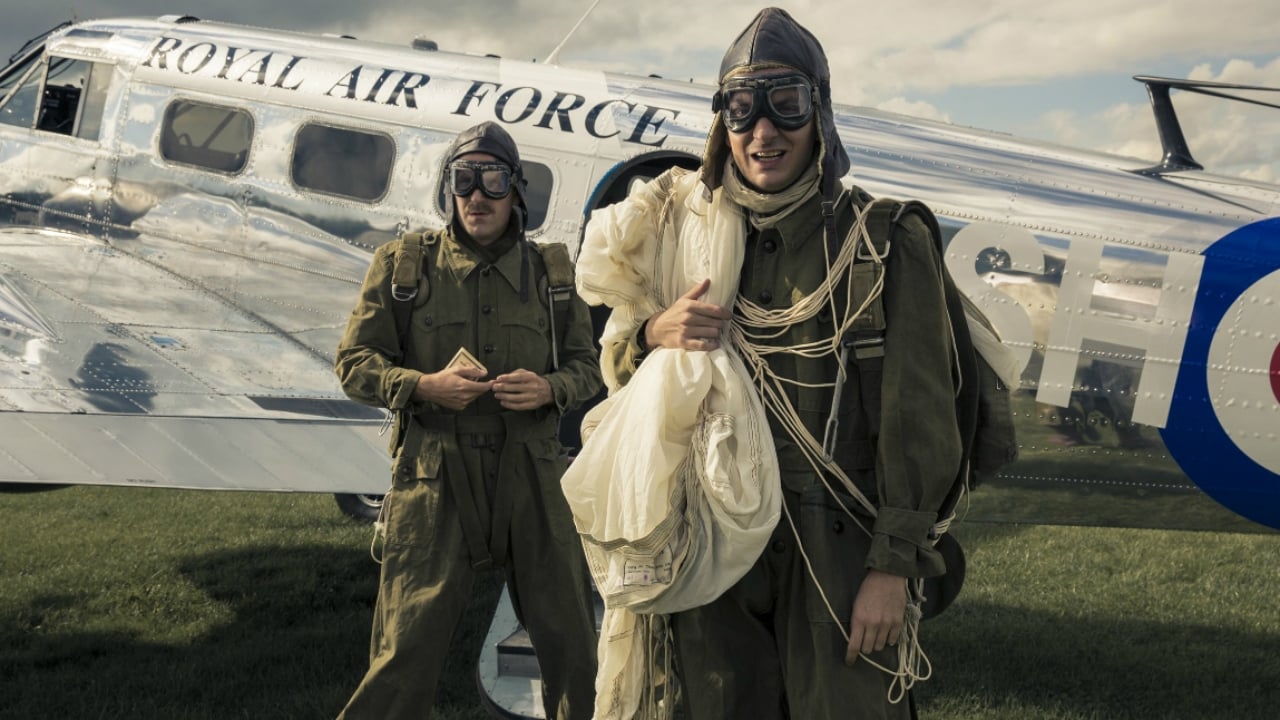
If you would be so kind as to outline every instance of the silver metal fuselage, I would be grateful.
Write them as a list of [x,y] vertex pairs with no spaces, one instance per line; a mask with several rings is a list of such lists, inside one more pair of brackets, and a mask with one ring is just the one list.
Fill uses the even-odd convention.
[[[665,166],[699,162],[710,122],[710,88],[693,84],[203,22],[123,20],[77,24],[47,37],[43,56],[83,60],[110,71],[96,138],[0,123],[0,482],[84,483],[374,493],[387,486],[386,442],[376,437],[382,414],[346,401],[332,371],[333,353],[374,248],[405,230],[440,226],[440,156],[457,131],[488,119],[501,123],[513,134],[526,161],[545,168],[535,189],[546,208],[529,237],[576,247],[589,212]],[[854,165],[851,180],[875,195],[922,199],[938,213],[947,243],[946,263],[959,286],[986,311],[1025,367],[1015,401],[1022,456],[975,495],[972,516],[1023,521],[1244,529],[1280,526],[1280,350],[1278,187],[1200,173],[1154,176],[1132,172],[1150,163],[1016,140],[1012,137],[857,108],[838,107],[836,124]],[[309,125],[355,129],[390,140],[389,181],[375,198],[361,199],[299,185],[298,130]],[[236,172],[218,171],[164,158],[162,131],[176,102],[236,107],[251,119],[252,138]],[[1232,454],[1228,482],[1193,459],[1204,452]]]

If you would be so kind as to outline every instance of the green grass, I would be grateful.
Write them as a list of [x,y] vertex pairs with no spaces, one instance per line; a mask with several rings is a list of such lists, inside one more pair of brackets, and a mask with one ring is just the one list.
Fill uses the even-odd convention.
[[937,672],[919,694],[926,716],[951,720],[1004,719],[1134,720],[1219,718],[1269,720],[1280,715],[1280,535],[1003,525],[967,525],[954,530],[967,549],[969,577],[963,594],[944,615],[926,624],[921,632]]
[[[378,568],[369,555],[372,528],[346,519],[328,495],[193,492],[151,489],[79,487],[33,494],[0,494],[3,528],[0,547],[0,718],[18,720],[112,718],[185,720],[333,718],[365,671]],[[442,681],[435,716],[449,720],[476,720],[489,717],[479,709],[473,665],[489,619],[480,607],[468,616],[453,648],[458,657]],[[491,576],[477,594],[481,606],[495,603],[501,581]]]
[[[334,717],[364,671],[377,570],[369,555],[370,529],[343,518],[329,496],[80,487],[35,494],[0,494],[0,718],[18,720],[108,718],[181,720],[243,718],[291,720]],[[1180,532],[964,523],[955,529],[968,554],[968,579],[963,594],[945,614],[923,626],[923,644],[936,669],[933,678],[917,688],[925,720],[1028,720],[1196,719],[1269,720],[1280,716],[1280,535]],[[456,661],[442,683],[436,717],[449,720],[486,718],[478,703],[472,666],[499,585],[491,575],[454,646]]]

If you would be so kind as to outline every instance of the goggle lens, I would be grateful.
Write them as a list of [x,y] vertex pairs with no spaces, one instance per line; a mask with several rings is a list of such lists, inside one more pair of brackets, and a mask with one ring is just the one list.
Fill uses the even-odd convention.
[[751,78],[731,80],[720,94],[718,105],[728,129],[734,132],[745,132],[751,129],[760,116],[768,117],[772,123],[780,129],[793,130],[801,128],[811,120],[814,108],[812,88],[803,77],[785,76],[777,78]]
[[510,167],[499,163],[483,163],[464,161],[456,161],[450,167],[450,189],[453,195],[464,197],[469,196],[478,186],[484,196],[495,200],[504,198],[510,193],[512,180]]

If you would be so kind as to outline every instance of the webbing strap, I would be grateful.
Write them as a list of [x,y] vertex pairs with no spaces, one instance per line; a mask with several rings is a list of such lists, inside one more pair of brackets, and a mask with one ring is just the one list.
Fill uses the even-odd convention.
[[[501,434],[505,432],[501,417],[495,416],[475,419],[451,415],[419,414],[413,418],[426,429],[440,433],[445,467],[445,479],[457,510],[472,568],[479,570],[487,569],[502,561],[505,556],[505,532],[509,524],[509,517],[500,525],[492,515],[482,481],[473,481],[468,476],[458,440],[459,431],[470,434]],[[507,444],[505,440],[500,459],[500,471],[506,467]],[[494,540],[501,528],[504,538],[500,547],[495,548]]]
[[[844,366],[857,375],[861,402],[871,435],[877,434],[880,426],[884,346],[886,327],[882,293],[874,297],[864,313],[857,318],[849,332],[842,339],[842,348],[853,354],[854,362]],[[894,200],[881,198],[863,206],[862,210],[866,231],[865,240],[874,247],[874,257],[880,258],[881,263],[872,262],[873,256],[872,249],[862,247],[863,238],[858,238],[859,245],[855,254],[855,265],[852,276],[855,298],[867,297],[879,273],[884,273],[884,264],[892,247],[891,236],[902,204]]]
[[559,347],[561,343],[561,335],[567,328],[567,317],[569,304],[574,288],[573,264],[566,245],[562,243],[542,243],[537,245],[544,262],[548,285],[547,289],[549,306],[551,307],[551,320],[552,370],[559,370]]
[[407,342],[413,300],[417,297],[419,290],[419,282],[423,274],[423,263],[426,244],[422,233],[410,233],[402,236],[394,258],[391,289],[393,314],[395,319],[399,352],[399,365],[409,366],[410,343]]

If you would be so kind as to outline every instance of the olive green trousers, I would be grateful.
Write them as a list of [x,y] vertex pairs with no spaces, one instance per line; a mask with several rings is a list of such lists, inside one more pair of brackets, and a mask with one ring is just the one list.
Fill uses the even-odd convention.
[[[397,482],[385,498],[383,514],[386,530],[379,592],[374,615],[368,671],[341,714],[339,720],[418,720],[431,717],[437,683],[446,662],[476,663],[476,657],[450,657],[450,644],[456,625],[470,600],[478,571],[473,568],[451,493],[452,484],[441,477]],[[508,553],[503,566],[515,614],[527,631],[540,664],[545,717],[560,720],[587,720],[592,714],[596,668],[595,616],[583,552],[557,481],[553,488],[538,479],[559,478],[554,469],[535,466],[555,459],[534,458],[523,447],[518,453],[520,468],[498,468],[502,437],[476,438],[459,442],[469,482],[481,482],[490,500],[506,492],[512,509]]]
[[[908,720],[916,716],[910,696],[892,705],[887,699],[892,677],[861,660],[849,667],[844,661],[847,644],[805,568],[792,531],[784,515],[760,558],[742,579],[711,604],[671,615],[671,626],[685,720]],[[833,610],[847,629],[854,597],[865,573],[864,562],[871,540],[820,488],[802,493],[784,490],[785,503],[798,524],[804,547]],[[896,651],[887,648],[872,655],[877,663],[892,669],[897,666]]]

